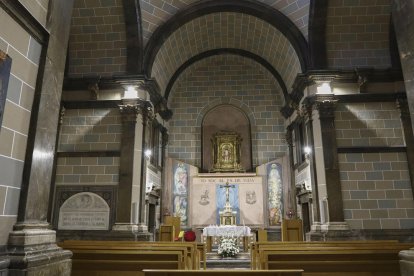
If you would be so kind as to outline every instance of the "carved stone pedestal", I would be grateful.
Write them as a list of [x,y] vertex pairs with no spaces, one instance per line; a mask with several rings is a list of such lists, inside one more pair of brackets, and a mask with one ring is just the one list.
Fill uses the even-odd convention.
[[0,276],[7,276],[9,264],[10,264],[10,260],[9,260],[8,256],[0,256]]
[[401,276],[409,276],[414,275],[414,248],[413,248],[409,250],[402,251],[399,253],[400,261],[400,270]]
[[52,230],[39,228],[29,229],[19,229],[18,228],[9,234],[9,243],[8,247],[10,262],[8,276],[36,276],[40,275],[57,276],[70,276],[71,272],[71,260],[72,254],[69,250],[64,250],[56,245],[56,233]]

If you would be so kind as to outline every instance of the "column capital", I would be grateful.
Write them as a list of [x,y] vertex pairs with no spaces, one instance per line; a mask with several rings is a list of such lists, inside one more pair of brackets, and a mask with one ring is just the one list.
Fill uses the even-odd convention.
[[329,95],[327,96],[319,96],[315,97],[314,103],[314,107],[319,111],[319,114],[320,118],[334,118],[334,112],[337,106],[338,99],[337,101],[334,96],[335,95]]
[[151,119],[152,119],[154,115],[152,106],[150,102],[149,101],[145,101],[137,98],[138,99],[125,99],[121,101],[123,102],[119,105],[119,109],[122,116],[123,121],[130,122],[136,122],[137,120],[137,115],[140,114],[142,115],[142,122],[145,126],[150,118]]

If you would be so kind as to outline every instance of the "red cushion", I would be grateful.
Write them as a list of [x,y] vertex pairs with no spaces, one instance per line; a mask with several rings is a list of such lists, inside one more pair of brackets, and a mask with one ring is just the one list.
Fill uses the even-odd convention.
[[184,235],[184,240],[190,242],[194,241],[196,240],[196,236],[194,231],[188,230],[190,231],[186,231]]

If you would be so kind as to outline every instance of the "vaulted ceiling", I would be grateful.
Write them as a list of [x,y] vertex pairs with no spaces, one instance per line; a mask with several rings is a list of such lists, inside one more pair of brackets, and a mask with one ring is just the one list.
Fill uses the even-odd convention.
[[199,17],[189,22],[178,29],[164,42],[155,59],[151,72],[151,76],[157,80],[161,88],[161,91],[165,91],[166,85],[178,67],[196,55],[213,49],[226,48],[241,49],[261,57],[268,61],[280,74],[283,80],[289,88],[292,84],[296,75],[301,72],[301,66],[297,55],[293,47],[287,38],[277,29],[259,18],[253,16],[240,13],[226,12],[214,13]]
[[[145,46],[157,28],[163,24],[169,19],[180,11],[186,9],[190,4],[204,2],[200,0],[140,0],[144,42]],[[306,38],[308,33],[309,9],[309,4],[310,0],[255,0],[252,2],[259,2],[264,4],[271,8],[278,10],[290,19],[301,31]]]
[[291,91],[291,87],[297,74],[305,72],[310,69],[342,69],[351,70],[362,67],[387,68],[391,66],[390,35],[390,1],[370,0],[350,1],[338,0],[151,0],[75,0],[69,49],[67,76],[72,78],[83,77],[145,76],[154,79],[159,85],[161,95],[167,98],[171,89],[181,73],[196,61],[215,55],[228,53],[250,58],[265,67],[278,82],[285,95]]

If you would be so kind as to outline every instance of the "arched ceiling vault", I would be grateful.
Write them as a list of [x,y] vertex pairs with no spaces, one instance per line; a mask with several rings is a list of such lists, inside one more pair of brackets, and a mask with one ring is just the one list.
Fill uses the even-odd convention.
[[[144,45],[148,43],[155,31],[172,17],[181,11],[186,9],[192,6],[201,4],[204,5],[209,2],[213,2],[215,1],[185,0],[140,0],[143,29],[143,35]],[[308,34],[308,24],[310,0],[236,0],[232,2],[249,2],[257,4],[262,4],[266,10],[274,9],[279,11],[293,22],[303,35],[306,38]]]
[[263,66],[271,75],[278,83],[282,91],[284,97],[286,102],[288,96],[288,92],[282,78],[275,68],[271,64],[261,57],[257,55],[247,51],[239,49],[229,48],[223,48],[219,49],[216,49],[203,52],[191,58],[179,67],[170,80],[166,87],[165,95],[164,97],[168,100],[169,95],[175,83],[179,77],[186,69],[190,67],[195,63],[201,60],[217,55],[226,55],[224,54],[237,55],[243,57],[248,58],[257,62]]
[[[251,9],[245,7],[241,8],[233,5],[227,6],[220,5],[190,13],[191,17],[186,15],[185,20],[173,20],[172,24],[176,22],[177,26],[173,26],[167,23],[154,37],[154,41],[147,45],[144,66],[147,75],[156,78],[163,94],[166,90],[167,86],[174,73],[187,61],[200,53],[222,48],[228,48],[239,49],[256,55],[267,61],[280,75],[286,87],[291,87],[297,74],[306,71],[308,64],[307,42],[297,28],[287,19],[283,16],[276,20],[278,13],[272,13],[270,24],[265,16],[259,16],[257,7],[248,1]],[[224,7],[231,7],[230,11],[222,11]],[[223,0],[221,4],[227,1]]]

